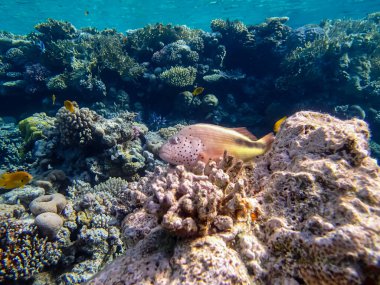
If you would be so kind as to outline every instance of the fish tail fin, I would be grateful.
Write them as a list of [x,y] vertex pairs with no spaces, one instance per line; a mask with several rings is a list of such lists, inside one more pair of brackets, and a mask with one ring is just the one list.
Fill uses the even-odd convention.
[[263,137],[262,138],[261,137],[259,141],[265,144],[266,146],[266,152],[270,148],[275,138],[274,134],[272,133],[273,132],[269,133]]

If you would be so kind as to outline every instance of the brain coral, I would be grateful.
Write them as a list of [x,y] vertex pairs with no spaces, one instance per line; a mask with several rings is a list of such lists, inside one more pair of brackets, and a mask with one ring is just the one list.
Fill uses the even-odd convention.
[[[342,121],[328,115],[310,112],[300,112],[287,119],[277,136],[271,150],[250,165],[235,167],[235,175],[231,172],[233,165],[226,167],[215,162],[189,169],[178,166],[174,168],[158,169],[152,179],[145,179],[145,186],[138,188],[148,196],[146,209],[156,214],[162,227],[154,229],[134,246],[127,251],[127,255],[106,267],[88,284],[135,284],[138,279],[140,284],[252,284],[380,284],[380,194],[378,190],[380,183],[380,170],[375,161],[369,157],[368,144],[369,133],[367,125],[361,120]],[[240,190],[224,197],[231,182],[235,177],[233,182]],[[164,232],[181,236],[191,236],[187,239],[174,239]],[[237,205],[243,205],[242,211],[228,212],[231,208],[238,210]],[[249,205],[235,202],[240,200],[249,201]],[[202,219],[202,214],[206,214],[209,219]],[[192,221],[184,223],[191,216]]]

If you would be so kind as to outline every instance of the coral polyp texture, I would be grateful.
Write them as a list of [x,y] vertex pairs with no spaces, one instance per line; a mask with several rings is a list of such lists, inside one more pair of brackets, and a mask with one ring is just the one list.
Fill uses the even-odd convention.
[[190,170],[178,165],[167,169],[158,168],[153,176],[140,183],[139,189],[149,196],[144,210],[157,216],[160,227],[153,225],[149,234],[141,235],[141,240],[127,251],[126,255],[108,266],[87,284],[135,284],[138,279],[141,284],[200,284],[285,284],[377,284],[380,280],[380,216],[379,167],[369,155],[368,141],[369,133],[366,123],[357,119],[342,121],[329,115],[311,112],[299,112],[287,119],[281,128],[270,151],[249,165],[234,162],[226,156],[219,161],[200,164]]
[[111,176],[116,177],[128,177],[136,180],[139,176],[138,172],[143,170],[145,166],[145,158],[143,155],[142,143],[139,136],[146,132],[146,127],[142,124],[134,122],[135,113],[121,112],[115,117],[108,119],[87,108],[80,108],[76,102],[72,102],[74,107],[73,112],[63,107],[58,110],[55,120],[49,119],[54,121],[54,127],[47,126],[39,132],[47,134],[35,143],[33,153],[44,163],[39,165],[45,170],[43,166],[48,164],[62,168],[63,163],[68,166],[65,169],[66,174],[71,175],[75,172],[81,171],[83,175],[87,177],[85,180],[92,179],[100,179],[105,180]]
[[261,260],[270,274],[261,272],[269,283],[275,283],[279,278],[283,278],[285,273],[308,284],[362,284],[366,282],[379,283],[380,269],[380,219],[379,215],[380,205],[380,170],[375,160],[369,157],[369,148],[368,143],[369,133],[367,124],[357,119],[342,121],[328,115],[309,112],[300,112],[288,119],[279,133],[271,151],[266,158],[261,158],[254,170],[255,198],[261,206],[260,227],[255,227],[253,233],[268,249],[267,256]]
[[199,162],[191,171],[186,170],[184,166],[178,166],[174,168],[170,168],[166,171],[161,168],[156,169],[156,176],[148,184],[149,189],[144,190],[154,194],[147,202],[147,211],[157,215],[162,227],[175,235],[183,237],[192,237],[203,236],[218,232],[229,231],[233,228],[234,222],[242,221],[246,222],[249,215],[254,210],[253,202],[246,197],[246,189],[248,185],[247,177],[242,162],[233,164],[233,159],[227,156],[219,162],[211,162],[205,165],[203,162]]
[[47,239],[40,236],[35,226],[29,221],[18,221],[9,219],[9,220],[0,220],[0,239],[1,243],[0,254],[0,281],[3,285],[14,280],[27,280],[37,273],[42,271],[45,267],[57,264],[62,254],[57,244],[52,242],[47,241]]

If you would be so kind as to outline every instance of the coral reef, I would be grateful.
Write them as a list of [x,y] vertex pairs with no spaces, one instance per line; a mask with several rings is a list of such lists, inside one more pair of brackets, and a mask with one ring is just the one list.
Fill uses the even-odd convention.
[[43,236],[47,236],[48,238],[52,240],[56,238],[59,231],[62,228],[63,224],[63,219],[57,214],[50,212],[46,212],[39,214],[35,219],[35,224]]
[[[144,210],[157,216],[160,227],[152,223],[150,233],[145,229],[141,234],[131,235],[142,239],[129,249],[124,256],[109,265],[87,284],[134,284],[138,279],[141,284],[152,282],[160,284],[197,284],[201,282],[210,284],[217,280],[226,284],[283,284],[361,284],[368,282],[375,284],[379,282],[379,246],[378,233],[380,200],[377,189],[380,182],[379,167],[369,155],[368,142],[369,134],[367,125],[359,120],[342,121],[328,115],[310,112],[299,112],[286,120],[269,152],[250,165],[235,163],[227,156],[218,162],[198,165],[192,169],[186,169],[181,166],[166,169],[158,168],[155,173],[139,182],[139,189],[149,196]],[[140,210],[126,218],[124,227],[130,228],[150,219]],[[170,239],[170,235],[192,237],[185,239]],[[209,195],[197,195],[205,190]]]
[[57,194],[48,195],[44,195],[37,198],[32,201],[29,206],[30,211],[36,216],[42,213],[48,212],[60,214],[66,205],[67,203],[65,196],[59,193],[55,193]]
[[[0,281],[33,282],[40,278],[38,273],[44,271],[47,267],[59,264],[53,271],[47,271],[49,278],[57,284],[71,284],[85,282],[98,271],[106,263],[123,253],[128,243],[123,243],[123,238],[120,230],[123,219],[137,208],[141,208],[146,199],[146,195],[139,191],[136,183],[128,184],[125,180],[118,178],[112,178],[93,187],[86,183],[78,181],[66,189],[67,198],[60,194],[42,196],[43,192],[39,194],[39,198],[32,202],[28,210],[38,216],[33,220],[22,205],[18,204],[13,206],[1,204],[2,215],[0,215],[0,238],[1,242],[0,251],[1,260],[0,269]],[[143,236],[144,232],[139,230],[138,235]],[[133,238],[133,233],[131,236],[130,243]]]
[[[367,114],[379,111],[379,57],[378,44],[380,40],[378,16],[374,13],[361,20],[327,20],[317,24],[293,28],[287,25],[288,17],[272,17],[257,25],[250,25],[237,21],[218,19],[211,21],[211,32],[191,29],[185,26],[165,25],[160,23],[129,31],[124,35],[110,28],[100,31],[93,28],[76,29],[71,23],[50,19],[35,26],[38,32],[23,36],[2,33],[0,44],[0,94],[11,100],[4,100],[4,108],[11,107],[13,100],[26,100],[34,107],[39,107],[36,98],[43,100],[49,116],[57,110],[55,106],[46,104],[53,91],[60,100],[69,98],[84,106],[89,102],[96,106],[95,110],[104,117],[111,118],[126,110],[140,112],[146,122],[153,112],[175,123],[192,120],[229,125],[259,126],[255,132],[270,128],[277,114],[269,113],[271,105],[280,106],[276,111],[284,115],[305,109],[328,112],[347,119],[348,112],[360,116],[361,110],[350,107],[350,111],[338,110],[341,106],[359,106],[366,115],[365,119],[376,131],[380,126],[380,120]],[[206,94],[214,94],[218,99],[217,107],[209,108],[207,103],[201,104]],[[205,87],[205,93],[194,99],[189,95],[196,85]],[[17,115],[23,114],[24,108],[9,108]],[[120,100],[120,91],[129,95],[127,99]],[[378,132],[373,132],[373,141],[379,142]],[[186,95],[177,96],[179,91]]]
[[131,179],[138,179],[139,173],[145,168],[145,160],[141,143],[140,135],[146,132],[146,126],[134,122],[135,114],[127,112],[118,113],[118,116],[108,119],[104,118],[88,108],[80,108],[74,101],[74,113],[63,107],[58,110],[55,120],[54,128],[48,130],[44,139],[37,141],[32,152],[39,158],[39,163],[43,169],[47,165],[65,169],[66,177],[81,171],[85,179],[93,181],[106,180],[109,176],[125,177]]
[[[225,284],[379,284],[379,168],[370,156],[380,158],[380,21],[379,12],[360,20],[325,20],[318,24],[293,27],[287,25],[288,17],[273,17],[255,25],[216,18],[211,23],[211,33],[182,26],[157,24],[121,33],[113,29],[75,28],[71,23],[50,19],[35,26],[36,31],[24,36],[0,32],[0,148],[0,171],[30,171],[35,179],[23,188],[2,191],[0,195],[0,283],[41,284],[45,282],[68,285],[86,282],[97,284],[151,284]],[[233,127],[246,126],[256,134],[267,133],[275,120],[288,115],[270,151],[250,164],[244,165],[226,155],[218,161],[198,164],[192,168],[167,166],[156,158],[161,144],[185,125],[202,121]],[[327,112],[347,121],[319,113],[303,112],[288,116],[300,110]],[[74,112],[61,106],[66,99],[74,103]],[[99,271],[113,259],[117,260],[89,281]],[[205,89],[200,95],[193,92],[197,86]]]
[[43,136],[43,132],[50,128],[54,125],[54,119],[50,117],[49,117],[44,113],[36,113],[32,116],[24,119],[19,122],[18,126],[25,143],[26,146],[30,146],[32,144],[37,140],[42,138]]

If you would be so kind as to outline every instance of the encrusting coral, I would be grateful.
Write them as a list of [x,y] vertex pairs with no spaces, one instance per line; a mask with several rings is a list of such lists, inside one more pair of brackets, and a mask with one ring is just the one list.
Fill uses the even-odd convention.
[[[260,263],[255,256],[246,257],[248,266],[252,264],[251,270],[271,284],[287,276],[297,280],[302,280],[308,284],[362,284],[366,282],[378,283],[380,274],[379,262],[380,258],[379,238],[380,226],[380,193],[377,188],[380,183],[380,170],[374,159],[370,158],[368,142],[369,136],[368,126],[362,121],[357,119],[342,121],[328,115],[310,112],[300,112],[287,120],[278,134],[272,150],[267,157],[259,159],[252,178],[255,185],[253,195],[260,205],[262,213],[253,233],[257,238],[251,246],[266,247],[266,256],[259,257]],[[256,272],[257,262],[266,270]]]
[[[140,242],[130,248],[125,255],[96,275],[88,284],[134,284],[138,279],[140,284],[198,284],[202,282],[212,285],[216,279],[225,284],[361,284],[365,283],[376,284],[380,281],[379,251],[380,197],[378,186],[380,182],[380,170],[375,161],[369,157],[368,140],[369,136],[368,127],[363,121],[356,119],[342,121],[328,115],[310,112],[300,112],[288,118],[282,126],[270,151],[250,165],[234,163],[226,156],[218,162],[201,163],[192,169],[186,169],[182,166],[156,169],[156,173],[141,181],[138,188],[148,196],[145,209],[139,210],[139,217],[144,217],[141,211],[147,211],[157,216],[160,226],[142,234]],[[135,223],[144,219],[126,219],[125,223]],[[172,239],[172,235],[187,238]]]
[[51,128],[54,124],[54,119],[48,116],[44,113],[37,113],[32,116],[24,119],[19,122],[19,129],[24,140],[25,144],[29,146],[37,140],[42,138],[44,130]]

